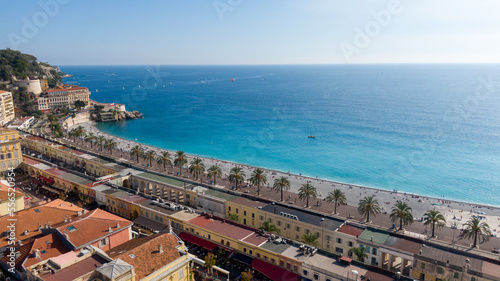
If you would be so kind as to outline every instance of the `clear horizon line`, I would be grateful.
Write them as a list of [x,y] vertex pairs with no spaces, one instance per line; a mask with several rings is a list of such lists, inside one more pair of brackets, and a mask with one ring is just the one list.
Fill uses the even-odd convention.
[[291,63],[259,64],[57,64],[57,66],[146,66],[150,65],[171,66],[302,66],[325,65],[323,66],[332,65],[442,65],[467,64],[471,65],[476,64],[500,64],[500,62],[376,62],[370,63],[365,62],[361,63]]

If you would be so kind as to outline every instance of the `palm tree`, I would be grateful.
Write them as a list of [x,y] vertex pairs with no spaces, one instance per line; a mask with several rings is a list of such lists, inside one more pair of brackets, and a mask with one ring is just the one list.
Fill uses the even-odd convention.
[[217,257],[212,253],[208,253],[205,257],[204,259],[205,263],[205,267],[207,268],[209,275],[212,275],[213,273],[213,267],[215,264],[217,260]]
[[490,238],[492,234],[488,224],[485,222],[480,222],[480,219],[476,217],[472,217],[464,224],[466,227],[463,232],[464,237],[468,239],[474,237],[474,241],[473,248],[477,247],[477,243],[478,237],[482,239],[484,241],[489,241]]
[[285,177],[283,176],[274,180],[273,189],[277,191],[281,191],[281,201],[283,201],[283,190],[290,190],[290,181]]
[[[196,180],[198,179],[199,175],[203,173],[205,170],[205,166],[201,158],[197,157],[191,161],[189,168],[190,173],[191,173],[196,176]],[[202,181],[202,178],[201,179]]]
[[244,181],[246,176],[242,168],[238,167],[233,167],[230,171],[229,177],[229,181],[232,183],[233,181],[235,184],[235,188],[237,191],[238,187],[238,183],[240,183]]
[[409,204],[400,201],[398,200],[394,206],[391,211],[390,216],[392,222],[399,220],[400,224],[400,229],[401,231],[403,227],[403,223],[405,225],[409,225],[413,223],[412,208],[407,205]]
[[306,204],[306,208],[310,207],[309,206],[308,204],[310,198],[315,199],[317,198],[317,192],[316,188],[309,183],[305,183],[307,184],[303,184],[299,190],[298,196],[299,194],[299,199],[303,200],[305,198],[307,203]]
[[117,143],[113,140],[115,139],[109,139],[105,141],[105,148],[109,149],[110,153],[111,156],[112,154],[112,150],[117,147]]
[[187,157],[183,151],[180,150],[176,152],[176,155],[174,161],[174,165],[179,167],[180,170],[179,175],[182,176],[182,168],[187,162]]
[[105,137],[101,135],[102,136],[97,137],[97,142],[100,146],[101,150],[102,153],[103,147],[104,143],[105,145],[106,139]]
[[302,241],[307,244],[313,246],[317,246],[318,244],[318,237],[315,235],[311,233],[307,233],[309,234],[304,234],[302,237]]
[[378,202],[378,200],[374,199],[374,196],[368,196],[361,199],[360,200],[358,206],[358,211],[361,215],[366,216],[366,221],[369,222],[370,214],[374,216],[381,213],[381,208]]
[[208,170],[208,175],[209,177],[213,177],[213,181],[215,185],[216,183],[216,177],[220,177],[219,178],[222,176],[222,172],[221,168],[215,165],[212,165]]
[[279,233],[279,229],[274,225],[269,222],[270,221],[266,221],[261,225],[263,226],[259,229],[266,231],[267,232],[274,232]]
[[163,151],[157,158],[157,162],[159,165],[163,164],[164,170],[165,172],[166,170],[166,164],[171,165],[172,163],[170,156],[170,153],[167,151]]
[[91,148],[92,148],[93,143],[96,139],[96,137],[93,132],[91,132],[86,136],[85,141],[86,142],[90,142]]
[[73,137],[73,141],[76,142],[76,138],[77,134],[76,130],[74,128],[72,129],[68,132],[68,137],[71,137],[69,138]]
[[339,189],[334,189],[333,191],[329,192],[326,198],[326,201],[329,203],[334,202],[334,214],[337,214],[336,210],[338,205],[346,205],[347,203],[346,197],[344,192],[343,192]]
[[142,147],[138,145],[137,145],[133,147],[132,148],[130,152],[131,157],[132,156],[136,156],[137,158],[137,163],[139,163],[139,157],[141,157],[144,151]]
[[151,150],[147,151],[147,152],[143,154],[144,159],[147,161],[149,161],[149,167],[152,167],[152,161],[155,160],[156,156],[156,152],[154,150]]
[[254,170],[250,178],[250,182],[257,185],[258,193],[259,196],[260,194],[260,184],[267,184],[267,178],[262,169],[258,168]]
[[424,215],[424,225],[427,225],[431,224],[432,226],[432,236],[430,237],[435,237],[435,227],[441,228],[445,226],[446,224],[446,220],[444,216],[441,212],[434,210],[428,210]]
[[364,257],[365,258],[368,258],[368,255],[366,253],[366,248],[364,247],[361,247],[357,248],[353,248],[349,249],[348,253],[354,253],[358,261],[363,262]]

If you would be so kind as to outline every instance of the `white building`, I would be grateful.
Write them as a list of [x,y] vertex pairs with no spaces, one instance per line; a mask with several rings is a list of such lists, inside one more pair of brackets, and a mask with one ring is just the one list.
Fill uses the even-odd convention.
[[39,95],[42,93],[42,89],[41,84],[39,79],[34,79],[30,80],[30,78],[27,78],[23,80],[14,80],[13,82],[14,86],[19,87],[17,88],[24,87],[26,88],[26,92],[36,94],[34,95]]
[[0,125],[4,125],[15,118],[14,104],[13,103],[12,93],[6,91],[0,90]]

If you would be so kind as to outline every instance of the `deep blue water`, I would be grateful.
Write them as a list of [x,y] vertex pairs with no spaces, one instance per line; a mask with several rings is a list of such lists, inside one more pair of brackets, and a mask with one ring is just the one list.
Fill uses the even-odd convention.
[[[411,192],[421,194],[495,205],[500,205],[500,110],[500,65],[318,65],[310,66],[63,66],[62,71],[76,75],[63,82],[83,85],[91,90],[91,98],[98,101],[125,103],[128,110],[138,110],[144,114],[145,119],[115,123],[97,124],[100,129],[114,135],[173,150],[183,150],[191,154],[195,154],[372,187]],[[307,135],[315,135],[317,139],[309,139]]]

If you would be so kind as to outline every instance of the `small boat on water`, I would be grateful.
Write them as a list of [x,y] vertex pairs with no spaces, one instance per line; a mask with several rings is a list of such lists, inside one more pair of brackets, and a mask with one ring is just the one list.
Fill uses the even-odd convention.
[[309,134],[308,138],[314,138],[315,139],[317,137],[310,135]]

